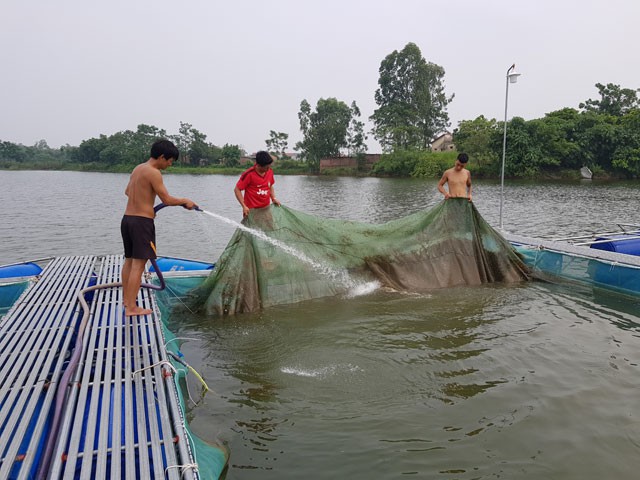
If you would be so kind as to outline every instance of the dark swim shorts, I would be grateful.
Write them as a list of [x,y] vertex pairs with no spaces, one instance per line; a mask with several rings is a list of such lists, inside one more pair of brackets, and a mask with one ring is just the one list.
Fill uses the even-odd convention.
[[155,229],[154,220],[150,218],[138,216],[124,215],[121,222],[121,232],[123,241],[125,258],[144,259],[153,259],[157,258],[155,251]]

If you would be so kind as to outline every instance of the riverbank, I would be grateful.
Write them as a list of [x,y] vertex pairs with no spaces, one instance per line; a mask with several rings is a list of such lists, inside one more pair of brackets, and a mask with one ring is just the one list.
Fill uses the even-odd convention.
[[[0,171],[69,171],[103,173],[130,173],[136,165],[120,165],[106,166],[102,164],[42,163],[23,163],[12,162],[0,164]],[[274,172],[278,175],[295,175],[333,177],[361,177],[384,178],[413,178],[409,175],[375,175],[370,172],[344,168],[326,170],[321,173],[309,173],[305,165],[291,165],[290,161],[285,165],[275,165]],[[247,169],[248,165],[236,167],[214,166],[205,166],[199,167],[179,165],[174,165],[166,172],[174,174],[203,175],[239,175]],[[521,180],[546,181],[565,181],[582,180],[579,170],[542,171],[536,177],[516,177]],[[593,180],[612,181],[619,181],[630,180],[625,176],[597,169],[593,174]],[[480,173],[475,171],[474,166],[470,164],[469,169],[474,179],[499,180],[500,175],[489,175],[484,172]],[[421,178],[440,179],[441,171]],[[514,177],[505,177],[511,179],[517,179]]]
[[[11,163],[11,164],[0,165],[0,171],[69,171],[103,173],[130,173],[136,165],[118,165],[108,166],[93,164],[33,164]],[[234,167],[215,166],[201,167],[174,165],[166,172],[177,174],[206,175],[238,175],[245,171],[250,166]],[[306,168],[292,168],[278,168],[277,173],[281,175],[307,175]]]

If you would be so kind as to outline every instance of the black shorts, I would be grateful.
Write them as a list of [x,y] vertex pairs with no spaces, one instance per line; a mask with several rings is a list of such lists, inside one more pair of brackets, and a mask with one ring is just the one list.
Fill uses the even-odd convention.
[[124,215],[121,222],[121,232],[123,241],[125,258],[144,259],[156,259],[157,257],[155,250],[155,227],[154,220],[150,218],[138,216]]

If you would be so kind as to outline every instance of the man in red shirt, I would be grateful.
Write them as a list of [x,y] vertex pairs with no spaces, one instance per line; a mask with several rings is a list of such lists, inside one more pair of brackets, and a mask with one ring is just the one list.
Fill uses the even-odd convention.
[[[238,181],[234,190],[235,195],[243,210],[243,217],[247,217],[250,209],[268,207],[272,200],[274,204],[280,206],[280,202],[275,197],[274,185],[275,181],[271,165],[273,160],[270,154],[265,151],[259,151],[256,155],[255,164],[243,173]],[[241,192],[244,191],[244,198]]]

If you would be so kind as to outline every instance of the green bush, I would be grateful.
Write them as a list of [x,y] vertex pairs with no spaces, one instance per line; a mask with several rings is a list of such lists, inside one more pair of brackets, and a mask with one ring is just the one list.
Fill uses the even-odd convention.
[[381,159],[373,166],[372,171],[373,175],[386,176],[391,176],[406,177],[411,175],[424,152],[416,150],[399,150],[391,153],[382,155]]
[[445,170],[453,166],[459,152],[451,151],[447,152],[422,152],[422,153],[411,174],[413,177],[424,178],[437,178],[441,177]]

